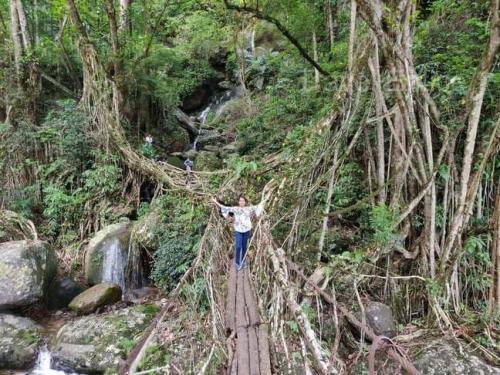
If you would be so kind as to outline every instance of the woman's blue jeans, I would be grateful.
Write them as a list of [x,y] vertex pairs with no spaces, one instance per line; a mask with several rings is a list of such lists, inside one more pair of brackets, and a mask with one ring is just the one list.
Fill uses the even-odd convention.
[[241,267],[247,251],[248,241],[251,236],[251,230],[248,231],[243,233],[241,232],[235,231],[234,235],[235,237],[235,262],[237,267]]

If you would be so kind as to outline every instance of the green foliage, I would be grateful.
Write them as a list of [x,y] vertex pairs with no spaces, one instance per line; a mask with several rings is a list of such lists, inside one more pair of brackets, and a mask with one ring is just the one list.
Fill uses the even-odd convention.
[[196,278],[190,283],[184,284],[181,291],[186,300],[190,302],[195,307],[197,312],[203,315],[210,307],[206,286],[206,280],[202,278]]
[[[418,23],[414,46],[418,72],[429,85],[432,91],[433,99],[437,102],[443,117],[442,122],[452,127],[457,125],[456,121],[462,110],[463,100],[470,80],[478,63],[489,32],[488,15],[488,2],[445,0],[433,1],[430,10],[432,15]],[[498,79],[494,78],[491,83],[497,82],[487,90],[486,98],[498,91]],[[488,111],[488,98],[484,110]],[[498,75],[497,71],[491,75]]]
[[195,255],[195,248],[192,247],[191,241],[186,240],[181,242],[176,238],[168,237],[163,239],[161,244],[154,254],[154,259],[153,268],[150,276],[156,285],[167,290],[169,290],[175,287],[176,283],[189,267],[190,264]]
[[162,367],[167,363],[171,362],[170,356],[165,352],[160,344],[154,343],[149,345],[143,358],[138,366],[138,370],[147,370],[153,368]]
[[165,226],[161,233],[157,233],[160,245],[155,253],[152,266],[151,277],[155,284],[168,290],[175,286],[182,274],[187,270],[196,254],[200,238],[204,227],[205,217],[205,209],[194,205],[190,200],[180,196],[167,195],[160,198],[160,215]]
[[385,247],[393,243],[396,239],[395,227],[396,213],[391,210],[384,204],[381,203],[374,206],[371,211],[370,223],[373,231],[373,240],[380,246]]
[[125,353],[129,353],[134,347],[136,342],[136,340],[127,338],[124,338],[117,342],[117,347],[125,351]]
[[[335,184],[332,203],[335,209],[349,206],[354,204],[360,200],[367,193],[365,185],[358,182],[367,179],[361,168],[357,163],[352,162],[342,165],[339,171],[339,176]],[[358,215],[357,213],[353,213],[353,215]]]
[[76,219],[82,215],[82,207],[85,202],[86,198],[84,194],[80,194],[80,190],[74,193],[70,193],[55,185],[49,185],[44,188],[44,201],[43,201],[45,208],[43,213],[48,222],[48,234],[56,234],[62,223],[69,222],[76,222]]
[[255,161],[248,161],[242,158],[238,157],[234,157],[228,160],[228,167],[234,171],[235,175],[238,179],[242,177],[250,174],[258,169],[258,163]]
[[301,131],[296,132],[295,137],[287,136],[296,127],[300,127],[305,123],[310,123],[315,119],[323,104],[323,97],[317,97],[314,91],[297,88],[294,81],[283,78],[279,80],[273,85],[267,87],[266,94],[255,98],[254,106],[259,109],[255,116],[243,118],[237,124],[237,139],[241,141],[244,146],[241,152],[256,155],[263,155],[281,150],[286,141],[289,147],[296,144]]
[[153,160],[157,158],[157,154],[155,149],[153,145],[147,144],[143,144],[142,147],[142,153],[146,158],[153,159]]

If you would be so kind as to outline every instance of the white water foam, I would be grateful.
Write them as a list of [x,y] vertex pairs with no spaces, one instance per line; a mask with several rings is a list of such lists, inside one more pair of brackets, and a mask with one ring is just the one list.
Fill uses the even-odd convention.
[[120,245],[120,241],[116,238],[111,240],[111,242],[108,248],[104,252],[102,282],[108,282],[118,284],[121,288],[123,293],[125,291],[125,277],[124,273],[125,265],[124,253]]
[[68,373],[61,371],[55,370],[51,368],[51,362],[52,356],[49,350],[45,347],[40,350],[35,368],[30,373],[30,375],[78,375],[75,373]]

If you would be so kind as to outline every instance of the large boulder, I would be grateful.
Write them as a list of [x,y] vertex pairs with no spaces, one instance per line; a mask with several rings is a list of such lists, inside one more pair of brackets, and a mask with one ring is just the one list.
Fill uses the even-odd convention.
[[[370,301],[364,306],[366,319],[367,324],[371,327],[375,334],[392,338],[397,334],[397,329],[393,317],[392,312],[390,307],[385,304],[378,302]],[[358,317],[361,321],[361,314],[358,314]]]
[[153,207],[150,211],[140,218],[138,220],[134,227],[134,240],[138,242],[142,246],[147,249],[155,251],[159,245],[159,239],[160,235],[166,231],[166,227],[161,216],[158,207]]
[[81,315],[89,314],[93,312],[98,308],[107,305],[115,303],[121,300],[122,292],[120,286],[110,283],[103,283],[94,286],[86,290],[77,296],[70,302],[68,307],[72,310]]
[[41,327],[31,320],[26,318],[16,316],[7,314],[0,314],[0,369],[23,370],[32,367],[36,359],[39,347],[43,342],[39,331]]
[[131,222],[120,222],[108,226],[97,232],[88,244],[85,259],[85,277],[88,284],[93,285],[101,283],[103,274],[103,263],[105,255],[105,251],[109,248],[114,241],[118,241],[120,249],[125,253],[127,251],[130,239],[130,233],[132,225]]
[[74,298],[85,290],[85,288],[78,284],[71,278],[54,278],[50,284],[48,288],[47,297],[47,307],[52,310],[66,308],[69,304]]
[[214,171],[218,169],[222,168],[222,159],[218,158],[216,153],[208,151],[199,151],[196,157],[195,164],[195,170],[208,171]]
[[457,346],[456,342],[450,339],[437,339],[429,343],[418,353],[413,362],[415,366],[422,374],[429,375],[473,375],[500,374],[500,368],[489,365],[480,358],[472,353],[467,344],[463,344],[461,351]]
[[0,244],[0,310],[25,306],[38,302],[43,299],[45,293],[50,282],[57,273],[57,261],[54,253],[47,243],[40,241],[22,240],[24,241],[11,241]]
[[142,333],[158,310],[157,306],[136,306],[96,316],[94,315],[79,318],[63,326],[58,333],[51,348],[52,355],[56,366],[63,369],[80,373],[102,373],[106,371],[115,371],[122,360],[126,358],[128,351],[132,348],[137,337]]
[[[414,345],[410,354],[410,360],[421,375],[500,375],[500,369],[487,363],[471,351],[470,346],[466,343],[462,342],[460,351],[457,344],[454,340],[445,338],[439,338],[428,340],[423,344]],[[375,356],[375,367],[378,374],[393,374],[400,373],[399,364],[393,361],[387,361],[387,356],[382,350],[378,350]],[[367,363],[367,359],[359,361],[352,371],[353,374],[365,375],[369,374]]]

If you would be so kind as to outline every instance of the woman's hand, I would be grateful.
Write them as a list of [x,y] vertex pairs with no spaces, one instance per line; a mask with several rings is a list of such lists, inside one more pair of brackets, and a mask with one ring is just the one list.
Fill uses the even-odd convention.
[[215,197],[212,197],[212,203],[219,207],[220,207],[220,204]]

